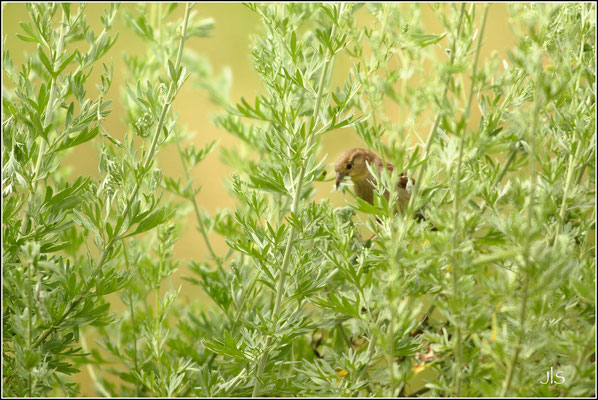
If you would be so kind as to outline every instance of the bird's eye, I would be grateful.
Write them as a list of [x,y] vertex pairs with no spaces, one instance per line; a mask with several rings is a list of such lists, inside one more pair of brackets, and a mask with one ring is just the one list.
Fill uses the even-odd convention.
[[346,165],[346,169],[351,169],[352,167],[352,162],[350,162]]

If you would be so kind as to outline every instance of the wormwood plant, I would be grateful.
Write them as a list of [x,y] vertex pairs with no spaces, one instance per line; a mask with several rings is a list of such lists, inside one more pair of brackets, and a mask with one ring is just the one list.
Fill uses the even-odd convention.
[[[123,212],[124,205],[120,204],[96,182],[82,176],[70,179],[59,164],[66,150],[99,136],[109,144],[112,140],[102,126],[102,121],[110,111],[111,100],[104,98],[112,82],[112,67],[104,63],[100,82],[95,89],[96,96],[89,98],[87,81],[91,70],[117,40],[110,32],[118,7],[113,3],[100,18],[104,29],[99,34],[91,30],[87,24],[83,6],[27,4],[31,22],[21,22],[20,40],[37,44],[37,51],[20,66],[13,65],[9,50],[3,45],[3,71],[14,86],[10,88],[3,87],[3,260],[3,394],[11,396],[40,396],[55,388],[62,388],[65,394],[75,394],[72,383],[66,381],[63,376],[76,372],[69,360],[82,354],[78,345],[80,328],[87,325],[104,325],[113,322],[103,295],[119,290],[126,284],[129,275],[111,262],[115,253],[114,244],[126,219],[128,228],[139,214]],[[110,222],[101,214],[103,207],[120,215],[117,222]],[[89,238],[99,251],[80,251]],[[73,42],[83,42],[82,50],[72,49]],[[77,225],[85,226],[84,230],[77,229]]]
[[[164,119],[164,126],[168,126],[168,133],[161,145],[176,145],[183,168],[184,177],[159,176],[154,190],[159,188],[174,195],[168,201],[167,206],[172,212],[169,221],[159,226],[155,236],[122,241],[123,262],[135,274],[128,286],[121,291],[120,298],[127,308],[116,324],[101,329],[103,351],[92,352],[91,364],[111,365],[104,374],[97,374],[96,387],[106,395],[131,396],[180,396],[189,393],[192,383],[191,376],[206,359],[198,359],[192,348],[193,341],[186,343],[172,327],[172,318],[186,312],[186,308],[176,302],[180,288],[171,288],[165,292],[161,290],[164,280],[178,269],[180,262],[172,257],[172,249],[182,225],[190,225],[186,215],[191,207],[199,230],[212,256],[217,259],[208,238],[213,222],[201,212],[196,198],[200,192],[190,177],[190,171],[214,149],[213,141],[200,150],[186,141],[193,136],[176,122],[177,116],[172,109],[159,117]],[[159,114],[155,112],[168,82],[165,73],[172,74],[178,67],[169,60],[177,59],[180,64],[180,80],[192,80],[196,87],[206,90],[216,104],[226,102],[230,78],[226,70],[219,76],[214,75],[208,61],[188,48],[183,53],[179,37],[207,37],[214,25],[211,19],[197,19],[191,5],[186,6],[184,21],[168,22],[167,17],[177,8],[177,4],[153,4],[149,6],[150,16],[146,17],[147,5],[139,5],[134,12],[125,11],[124,18],[126,25],[148,45],[147,53],[138,57],[124,55],[130,81],[136,82],[136,90],[128,85],[122,95],[127,107],[129,124],[141,134],[147,130],[146,124],[154,125]],[[183,310],[170,317],[174,304]],[[123,381],[119,388],[114,381],[114,375]]]
[[[200,284],[220,309],[186,325],[212,355],[200,369],[197,395],[337,395],[430,395],[434,396],[559,395],[590,395],[594,382],[594,245],[587,234],[595,228],[595,175],[586,167],[595,161],[595,130],[594,9],[589,5],[512,6],[511,17],[518,43],[505,60],[498,60],[496,53],[482,63],[479,50],[484,44],[485,25],[492,12],[490,5],[431,5],[445,31],[439,35],[426,32],[420,22],[420,6],[366,5],[375,23],[363,28],[356,23],[357,5],[290,4],[251,6],[266,26],[250,52],[265,91],[252,100],[244,99],[215,123],[243,140],[254,152],[224,148],[220,154],[236,171],[230,186],[239,203],[224,234],[234,255],[228,266],[194,263]],[[391,191],[388,202],[381,195],[373,206],[354,198],[352,209],[367,213],[356,216],[351,208],[334,209],[327,200],[314,201],[314,182],[323,179],[324,160],[319,152],[319,138],[332,130],[352,125],[367,145],[416,178],[406,212],[396,214],[393,194],[398,176],[382,172],[377,192]],[[338,57],[348,57],[352,65],[339,87],[331,87],[331,76]],[[552,366],[567,376],[560,386],[540,384]],[[432,223],[418,222],[411,217],[420,209]],[[373,243],[364,240],[363,229],[376,236]],[[479,123],[472,123],[475,108],[481,115]]]
[[[44,395],[57,388],[77,394],[64,375],[76,372],[75,357],[90,365],[98,392],[103,395],[164,396],[420,396],[592,396],[595,382],[595,241],[595,5],[589,4],[510,5],[510,21],[517,43],[506,59],[480,57],[493,7],[482,4],[405,5],[284,3],[247,6],[264,24],[249,53],[264,90],[257,96],[227,107],[227,75],[214,76],[206,61],[183,48],[188,37],[206,35],[212,22],[194,19],[187,4],[183,20],[172,24],[166,18],[177,5],[155,5],[123,14],[127,24],[149,46],[148,57],[127,57],[128,83],[123,92],[129,130],[121,144],[101,127],[113,70],[105,65],[97,100],[86,99],[88,68],[114,44],[108,33],[118,7],[110,6],[102,20],[105,30],[97,37],[87,27],[82,7],[75,14],[68,5],[28,5],[32,22],[22,24],[21,39],[39,44],[38,50],[17,73],[5,48],[2,63],[15,88],[3,88],[3,367],[3,395]],[[176,93],[189,76],[227,111],[216,118],[215,124],[242,140],[243,146],[218,150],[222,160],[236,169],[228,184],[236,207],[210,215],[200,210],[200,195],[189,171],[215,147],[193,148],[170,107]],[[364,143],[396,166],[394,175],[382,170],[376,181],[378,194],[390,191],[389,201],[378,195],[373,205],[347,195],[348,206],[336,208],[327,200],[315,200],[316,186],[332,185],[320,144],[323,135],[342,128],[355,130]],[[209,253],[191,263],[188,282],[200,286],[215,304],[177,304],[177,290],[161,291],[164,279],[180,266],[172,253],[182,217],[190,210]],[[58,167],[63,151],[93,138],[98,143],[101,179],[72,178]],[[185,176],[164,178],[154,163],[156,150],[165,145],[176,145]],[[401,170],[415,178],[410,203],[403,212],[396,212],[394,189]],[[109,315],[105,295],[117,291],[127,310],[116,319]],[[429,33],[421,23],[421,8],[430,7],[444,31]],[[103,351],[84,340],[86,325],[99,326]],[[212,232],[225,237],[229,250],[219,255],[210,242]],[[565,378],[562,383],[542,384],[551,367]],[[83,39],[90,51],[68,50],[68,43]],[[415,212],[424,213],[426,221],[413,219]]]
[[[156,290],[156,310],[153,316],[139,319],[145,328],[132,332],[147,337],[148,352],[162,363],[164,334],[163,324],[168,306],[176,296],[170,292],[159,298],[160,281],[176,268],[170,253],[175,238],[174,225],[166,222],[173,218],[176,209],[171,205],[164,206],[158,191],[163,176],[155,164],[156,153],[177,131],[170,105],[188,76],[182,61],[185,40],[193,36],[205,36],[211,25],[209,20],[190,22],[191,4],[186,5],[184,19],[172,25],[157,39],[167,41],[158,57],[149,63],[129,58],[127,62],[137,80],[134,88],[127,87],[128,130],[122,143],[103,128],[102,121],[110,111],[111,100],[106,98],[113,76],[112,66],[104,64],[100,82],[94,86],[99,93],[98,98],[88,98],[90,70],[117,40],[109,34],[119,6],[111,4],[100,19],[104,28],[98,36],[87,25],[84,3],[76,7],[66,4],[26,4],[31,22],[21,22],[22,33],[17,34],[23,41],[37,43],[37,50],[19,69],[13,65],[8,48],[3,48],[3,70],[15,86],[3,89],[3,394],[11,396],[42,396],[60,388],[65,395],[77,395],[76,386],[65,378],[79,370],[73,361],[84,356],[79,343],[86,345],[81,330],[90,325],[98,327],[115,324],[104,296],[125,288],[122,296],[132,308],[148,290]],[[81,176],[74,179],[59,165],[65,151],[98,137],[100,180]],[[184,360],[175,367],[179,375],[164,383],[144,380],[152,366],[144,364],[127,374],[147,383],[143,389],[166,395],[173,392],[188,364]],[[158,226],[156,257],[140,257],[137,246],[127,250],[127,241]],[[182,154],[188,163],[197,164],[209,151],[189,148]],[[144,18],[127,17],[135,29],[155,41]],[[147,286],[140,287],[139,279],[133,279],[134,267],[139,268]],[[165,365],[159,365],[159,379],[172,372]],[[88,45],[83,52],[70,44],[81,41]],[[166,16],[178,6],[174,4],[163,11]],[[127,353],[116,352],[126,365]],[[103,395],[109,394],[103,386],[97,385]],[[207,85],[216,96],[215,84]],[[137,363],[137,351],[130,357]],[[154,68],[150,75],[143,68]],[[144,75],[154,80],[141,81]]]

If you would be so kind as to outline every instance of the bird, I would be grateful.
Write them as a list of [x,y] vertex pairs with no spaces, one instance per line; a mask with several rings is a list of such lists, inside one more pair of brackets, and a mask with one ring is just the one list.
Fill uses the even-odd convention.
[[[368,149],[360,148],[350,148],[341,153],[337,159],[335,164],[336,180],[336,189],[338,189],[344,178],[348,177],[353,181],[355,194],[360,198],[373,205],[375,185],[375,181],[368,168],[368,164],[375,167],[379,171],[385,169],[392,173],[395,167],[392,164],[384,161],[374,152]],[[401,173],[399,177],[399,181],[397,185],[397,198],[399,207],[402,211],[408,203],[411,195],[407,187],[414,184],[414,180],[408,177],[406,173]],[[385,196],[388,201],[389,198],[389,192],[385,191]]]
[[[373,205],[375,185],[374,180],[367,165],[375,166],[379,172],[384,168],[391,173],[394,171],[394,166],[390,163],[384,161],[374,152],[368,149],[362,148],[350,148],[341,153],[337,159],[335,164],[336,180],[337,191],[344,178],[349,177],[353,181],[355,194],[360,198]],[[402,212],[408,204],[411,196],[408,186],[415,185],[415,180],[411,178],[405,173],[401,173],[397,185],[397,199],[398,207]],[[415,212],[414,217],[418,222],[426,221],[421,208]],[[438,228],[432,223],[430,223],[432,231],[438,231]],[[386,199],[389,200],[389,193],[387,190],[384,194]]]

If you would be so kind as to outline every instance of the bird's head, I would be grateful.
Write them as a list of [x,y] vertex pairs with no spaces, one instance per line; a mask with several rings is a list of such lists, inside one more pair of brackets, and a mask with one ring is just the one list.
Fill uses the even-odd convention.
[[376,154],[369,150],[361,148],[352,148],[343,152],[338,158],[335,164],[336,180],[336,189],[338,189],[343,179],[348,175],[354,183],[365,179],[370,176],[369,169],[368,171],[367,163],[372,163],[377,156]]

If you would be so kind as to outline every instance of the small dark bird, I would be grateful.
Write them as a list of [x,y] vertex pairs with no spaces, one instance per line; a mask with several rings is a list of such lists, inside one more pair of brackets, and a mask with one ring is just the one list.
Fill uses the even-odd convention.
[[[394,171],[394,166],[388,162],[384,162],[377,154],[370,150],[361,148],[352,148],[343,152],[338,158],[335,165],[336,179],[336,188],[338,189],[342,181],[346,176],[350,177],[354,185],[355,194],[362,199],[373,205],[374,188],[374,180],[367,166],[368,164],[374,166],[381,172],[384,167],[390,172]],[[401,173],[397,188],[398,197],[397,202],[400,209],[403,210],[409,202],[411,195],[407,188],[408,183],[412,185],[415,183],[414,178],[409,178],[405,173]],[[426,220],[421,209],[415,213],[414,218],[419,222]],[[431,223],[431,231],[438,231],[435,225]],[[390,192],[386,191],[385,196],[388,201]]]
[[[377,154],[370,150],[361,148],[352,148],[343,152],[338,158],[335,165],[336,179],[336,188],[338,189],[342,181],[346,176],[350,177],[354,185],[354,191],[357,196],[373,205],[374,188],[374,180],[366,164],[375,166],[378,171],[382,171],[384,167],[390,172],[394,171],[394,166],[388,162],[384,162]],[[408,204],[410,197],[410,192],[406,189],[409,182],[414,183],[413,179],[408,178],[406,174],[401,173],[397,187],[398,199],[398,204],[401,210]],[[388,201],[389,193],[388,191],[384,194]]]

